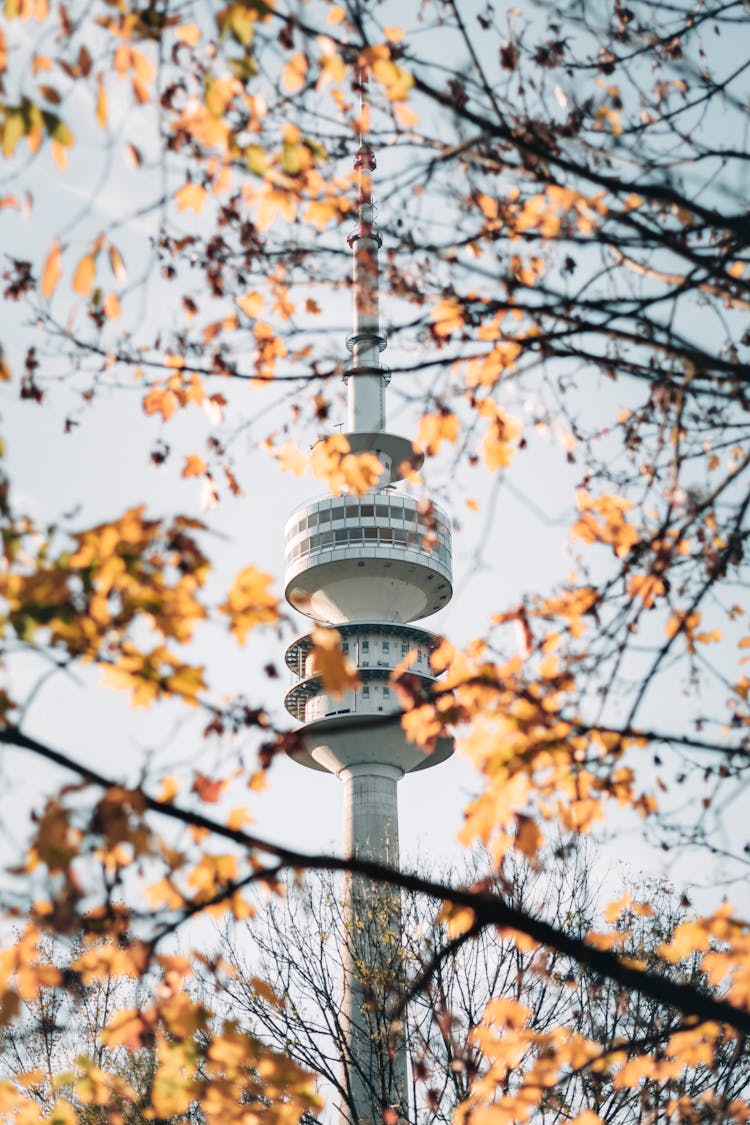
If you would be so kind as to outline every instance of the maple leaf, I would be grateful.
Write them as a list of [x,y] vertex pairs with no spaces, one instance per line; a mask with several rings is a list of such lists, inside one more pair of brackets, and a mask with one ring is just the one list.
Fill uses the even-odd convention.
[[341,635],[337,630],[318,627],[312,630],[312,664],[315,674],[320,676],[325,690],[335,698],[340,698],[347,690],[355,690],[360,684],[360,679],[355,667],[343,653],[340,645]]
[[192,787],[192,792],[195,792],[204,803],[217,803],[220,796],[227,784],[227,780],[222,778],[216,779],[212,779],[197,771],[195,775]]
[[205,461],[199,456],[195,454],[190,454],[185,459],[185,463],[181,475],[184,479],[197,476],[201,476],[206,472],[207,466]]
[[375,455],[371,453],[354,454],[349,452],[350,446],[347,437],[342,434],[335,434],[315,444],[310,460],[310,465],[313,476],[326,481],[333,495],[339,495],[345,492],[361,495],[373,488],[383,474],[383,466]]
[[250,630],[261,624],[273,624],[279,619],[278,601],[268,588],[273,580],[272,575],[260,571],[253,566],[249,566],[238,574],[228,594],[227,600],[218,608],[230,618],[230,631],[240,644],[244,644]]
[[465,310],[463,305],[456,296],[451,296],[439,302],[432,310],[431,317],[434,323],[434,333],[440,337],[447,337],[463,327],[465,322]]
[[173,415],[179,404],[179,399],[175,392],[162,386],[156,385],[145,396],[142,403],[144,412],[148,414],[160,413],[166,422]]
[[206,189],[201,185],[192,182],[188,182],[175,193],[175,199],[177,203],[178,210],[182,211],[188,209],[193,210],[197,215],[201,212],[205,202],[207,194]]
[[101,1033],[102,1043],[110,1048],[122,1045],[132,1051],[136,1050],[148,1044],[152,1039],[155,1023],[154,1014],[133,1008],[117,1011],[109,1020]]
[[633,597],[640,597],[644,604],[645,608],[651,608],[654,604],[656,598],[663,596],[666,592],[665,584],[659,576],[651,574],[637,574],[631,576],[628,582],[628,593]]
[[438,413],[428,413],[421,418],[414,446],[420,451],[426,452],[430,457],[437,454],[444,440],[453,443],[457,441],[460,428],[458,418],[449,411],[442,411]]

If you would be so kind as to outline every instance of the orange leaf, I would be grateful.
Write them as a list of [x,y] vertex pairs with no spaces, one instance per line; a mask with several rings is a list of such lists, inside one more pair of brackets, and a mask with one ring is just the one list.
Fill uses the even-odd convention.
[[236,303],[249,318],[254,319],[258,317],[262,311],[265,302],[263,296],[256,291],[249,291],[245,296],[236,298]]
[[61,249],[58,241],[54,240],[47,257],[42,274],[41,287],[42,294],[45,298],[49,298],[54,291],[58,284],[61,276]]
[[118,318],[121,312],[119,298],[115,293],[111,292],[106,295],[103,304],[103,310],[108,319],[113,320]]
[[74,291],[85,297],[91,292],[96,272],[96,263],[94,254],[88,252],[79,262],[76,269],[73,280],[73,287]]
[[121,1045],[133,1051],[138,1049],[146,1044],[152,1032],[153,1024],[148,1018],[137,1009],[125,1009],[115,1013],[101,1033],[101,1041],[110,1048]]
[[303,87],[308,68],[308,62],[306,56],[302,53],[296,53],[286,64],[283,69],[281,79],[282,85],[286,92],[292,94],[297,92]]
[[143,399],[143,409],[146,414],[160,413],[165,421],[171,417],[178,405],[179,401],[176,394],[172,391],[168,390],[163,387],[154,386]]
[[212,779],[199,772],[196,772],[192,787],[192,792],[196,793],[204,803],[217,803],[221,794],[227,783],[226,779]]
[[314,672],[321,677],[324,689],[335,697],[341,697],[345,691],[357,688],[361,682],[355,667],[344,655],[340,646],[340,634],[337,630],[317,627],[311,633],[313,642],[312,661]]
[[96,119],[101,128],[106,128],[108,119],[108,103],[107,96],[102,77],[100,76],[98,82],[98,87],[96,107]]
[[175,193],[175,200],[180,211],[191,209],[197,214],[201,212],[206,198],[207,193],[205,188],[198,184],[192,183],[187,183]]
[[201,37],[201,31],[197,24],[192,23],[176,27],[174,30],[175,37],[181,42],[190,46],[197,44]]
[[420,421],[415,446],[432,456],[437,453],[443,441],[456,442],[459,434],[459,422],[456,416],[447,411],[443,412],[426,414]]
[[205,473],[207,466],[205,461],[199,455],[191,454],[186,457],[184,466],[181,474],[183,478],[201,476]]

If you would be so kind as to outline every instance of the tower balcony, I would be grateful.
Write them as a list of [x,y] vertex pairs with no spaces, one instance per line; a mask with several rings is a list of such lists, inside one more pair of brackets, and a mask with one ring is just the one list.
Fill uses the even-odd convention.
[[430,656],[440,642],[439,636],[415,626],[394,624],[355,622],[339,627],[343,654],[357,667],[361,684],[337,697],[327,692],[316,669],[312,638],[308,635],[297,639],[287,650],[285,662],[298,680],[286,694],[285,707],[303,726],[306,748],[293,754],[296,760],[310,768],[335,772],[356,764],[377,762],[396,767],[405,773],[430,767],[446,759],[454,751],[452,738],[440,738],[433,754],[426,754],[421,748],[408,743],[401,727],[402,708],[397,691],[390,678],[394,670],[410,652],[412,660],[408,670],[428,696],[437,678],[430,664]]
[[350,621],[377,621],[403,623],[431,615],[448,604],[452,595],[452,544],[449,518],[439,506],[385,490],[358,496],[329,497],[296,509],[285,527],[286,598],[293,607],[313,619],[337,625]]

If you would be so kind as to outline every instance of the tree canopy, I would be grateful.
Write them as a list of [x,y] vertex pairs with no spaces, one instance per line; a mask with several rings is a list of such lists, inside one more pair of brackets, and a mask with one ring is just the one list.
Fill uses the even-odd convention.
[[[2,393],[12,430],[0,497],[3,530],[2,641],[9,678],[1,697],[0,743],[23,753],[31,783],[44,759],[68,774],[57,788],[44,775],[22,832],[6,812],[13,853],[0,891],[7,923],[0,982],[0,1021],[9,1026],[43,989],[123,975],[151,980],[149,1001],[118,1013],[103,1034],[109,1047],[156,1044],[151,1114],[165,1118],[198,1104],[206,1120],[297,1119],[318,1098],[308,1074],[183,989],[195,965],[168,943],[198,915],[249,915],[248,888],[298,869],[354,870],[441,901],[451,942],[493,929],[564,956],[628,994],[667,1006],[675,1015],[630,1053],[616,1024],[538,1027],[524,1006],[495,998],[475,1034],[490,1063],[457,1112],[480,1125],[539,1118],[547,1091],[582,1069],[638,1091],[708,1066],[750,1030],[747,905],[740,898],[750,844],[742,814],[748,751],[747,607],[748,411],[747,9],[739,0],[568,2],[520,10],[433,0],[418,5],[234,0],[216,11],[190,1],[6,0],[0,38],[0,139],[6,183],[0,205],[4,234]],[[442,472],[449,503],[493,517],[493,498],[515,488],[533,512],[561,494],[571,559],[558,581],[487,605],[483,630],[468,643],[445,640],[431,657],[440,685],[425,699],[404,667],[396,678],[406,733],[427,752],[451,729],[482,780],[466,812],[461,841],[487,845],[499,878],[515,851],[535,863],[559,831],[592,834],[641,821],[652,843],[710,867],[727,891],[675,923],[649,958],[633,957],[620,916],[648,917],[649,903],[613,903],[603,932],[583,934],[514,904],[496,884],[459,887],[380,865],[307,853],[252,833],[252,793],[273,780],[275,758],[300,744],[294,728],[273,716],[280,682],[263,646],[292,636],[277,577],[252,560],[227,581],[212,507],[239,506],[247,489],[238,435],[247,434],[274,474],[309,475],[320,489],[363,494],[377,483],[377,467],[335,430],[352,263],[345,239],[354,215],[352,155],[365,128],[376,150],[392,387],[426,465],[407,480],[415,495]],[[18,448],[45,453],[42,418],[65,429],[71,450],[98,404],[133,400],[160,430],[149,451],[154,470],[201,482],[205,513],[177,501],[153,512],[142,492],[87,521],[89,499],[115,467],[104,432],[102,466],[51,514],[28,504]],[[164,771],[145,762],[137,783],[116,763],[80,754],[85,714],[41,736],[48,685],[79,675],[99,694],[91,669],[136,707],[200,717],[202,750]],[[675,1120],[747,1120],[747,1100],[686,1081],[668,1111]],[[212,628],[259,665],[246,694],[231,693],[203,653]],[[72,1101],[41,1109],[21,1080],[0,1084],[0,1111],[27,1122],[74,1120]],[[341,691],[352,671],[329,635],[314,637],[328,689]],[[47,932],[82,942],[63,968],[43,957]],[[97,1076],[93,1098],[113,1107],[123,1089]],[[669,968],[696,956],[706,986]],[[534,1066],[510,1080],[530,1042],[538,1048]],[[534,482],[533,457],[548,436],[544,473]],[[372,107],[359,103],[366,79]]]

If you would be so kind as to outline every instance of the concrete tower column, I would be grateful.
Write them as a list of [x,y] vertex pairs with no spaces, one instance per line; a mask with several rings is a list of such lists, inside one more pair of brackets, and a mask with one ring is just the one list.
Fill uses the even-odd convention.
[[397,784],[405,772],[399,766],[374,762],[349,765],[338,774],[344,785],[344,855],[363,859],[374,859],[397,868],[399,860]]
[[[342,1020],[347,1035],[342,1060],[344,1075],[353,1102],[341,1116],[358,1124],[381,1125],[384,1110],[395,1106],[401,1118],[408,1115],[407,1064],[404,1037],[391,1018],[402,993],[402,953],[400,895],[397,889],[381,886],[354,875],[345,879],[345,931],[342,960],[344,986]],[[345,855],[365,860],[374,859],[398,867],[397,785],[404,771],[396,766],[370,761],[349,766],[338,774],[344,785]]]

